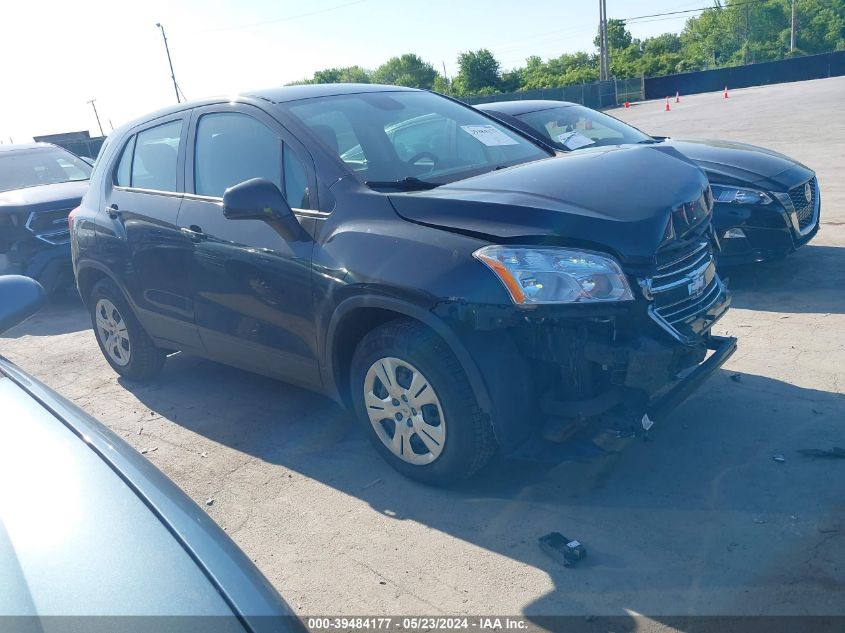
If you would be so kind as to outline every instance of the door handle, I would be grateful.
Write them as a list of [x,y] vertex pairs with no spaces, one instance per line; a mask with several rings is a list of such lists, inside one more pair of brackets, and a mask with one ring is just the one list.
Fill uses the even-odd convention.
[[202,228],[197,225],[191,225],[188,227],[181,227],[181,232],[189,238],[193,242],[199,242],[205,240],[207,236],[203,231]]
[[120,215],[120,211],[117,204],[113,204],[108,206],[107,206],[105,210],[108,215],[111,219],[117,219]]

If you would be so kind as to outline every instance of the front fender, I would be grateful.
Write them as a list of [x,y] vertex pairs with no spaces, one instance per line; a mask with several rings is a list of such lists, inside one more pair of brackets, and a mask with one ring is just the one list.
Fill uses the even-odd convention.
[[338,357],[338,335],[345,320],[358,310],[367,309],[375,309],[387,311],[419,321],[429,327],[446,341],[464,370],[476,397],[479,406],[485,414],[492,417],[493,407],[489,392],[478,366],[453,329],[441,319],[422,307],[400,299],[376,294],[361,294],[343,300],[337,307],[332,315],[321,347],[321,371],[327,392],[338,401],[342,401],[338,381],[338,369],[336,365]]

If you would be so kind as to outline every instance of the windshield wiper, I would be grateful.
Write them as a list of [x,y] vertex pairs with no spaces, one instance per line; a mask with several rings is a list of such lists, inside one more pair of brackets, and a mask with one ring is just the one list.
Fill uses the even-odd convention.
[[656,144],[662,142],[661,140],[658,140],[654,138],[648,138],[639,141],[635,144]]
[[394,181],[365,181],[366,185],[373,188],[392,188],[404,191],[427,190],[440,186],[445,183],[430,182],[421,180],[415,177],[409,176],[402,179]]

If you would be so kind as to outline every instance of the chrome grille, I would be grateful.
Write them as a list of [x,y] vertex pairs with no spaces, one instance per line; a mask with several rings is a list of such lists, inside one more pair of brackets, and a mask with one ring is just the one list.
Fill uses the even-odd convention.
[[700,340],[700,336],[718,319],[727,307],[728,298],[726,288],[717,275],[713,250],[710,242],[702,241],[681,252],[661,257],[652,275],[640,281],[646,298],[650,300],[649,314],[653,320],[676,339],[687,344],[695,344]]
[[33,233],[36,238],[53,245],[58,245],[68,243],[69,237],[68,216],[72,208],[54,210],[36,211],[29,214],[26,224],[26,228]]
[[[788,191],[788,195],[796,214],[800,230],[804,230],[810,225],[814,218],[815,206],[817,194],[817,186],[816,179],[814,178],[807,182],[793,188]],[[810,198],[808,202],[806,194],[809,185]]]

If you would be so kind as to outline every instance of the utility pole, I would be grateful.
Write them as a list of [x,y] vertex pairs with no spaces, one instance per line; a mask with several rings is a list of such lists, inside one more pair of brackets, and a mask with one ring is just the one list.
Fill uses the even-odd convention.
[[94,111],[95,115],[102,138],[105,136],[95,104],[96,98],[86,102],[91,105]]
[[745,40],[744,63],[748,64],[749,41],[750,37],[749,7],[747,3],[745,6]]
[[600,80],[603,81],[609,79],[609,51],[607,33],[607,25],[606,0],[599,0],[600,18],[599,32],[600,46]]
[[793,53],[795,49],[796,35],[796,27],[795,0],[792,0],[791,5],[791,26],[790,49],[790,53]]
[[449,78],[447,74],[445,63],[445,61],[442,61],[443,73],[444,78],[446,87],[447,89],[447,93],[451,95],[451,87],[449,82]]
[[175,93],[177,98],[177,103],[181,103],[178,85],[175,78],[175,74],[173,68],[172,61],[166,36],[164,28],[160,23],[156,23],[156,25],[161,31],[166,51],[172,79]]

